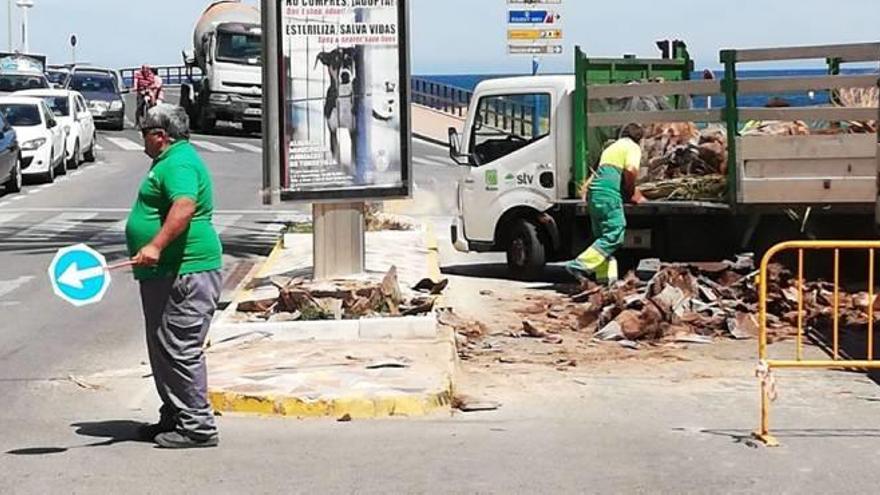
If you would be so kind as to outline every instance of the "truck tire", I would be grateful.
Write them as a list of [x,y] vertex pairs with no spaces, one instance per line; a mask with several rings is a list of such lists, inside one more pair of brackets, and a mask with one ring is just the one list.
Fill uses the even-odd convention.
[[533,280],[540,276],[546,263],[546,247],[537,225],[527,219],[517,219],[512,225],[506,248],[508,269],[515,278],[522,280]]

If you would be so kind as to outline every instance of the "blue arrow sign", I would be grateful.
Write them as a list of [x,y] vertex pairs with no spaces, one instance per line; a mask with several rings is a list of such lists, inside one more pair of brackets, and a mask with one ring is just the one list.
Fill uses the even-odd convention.
[[78,307],[99,302],[105,294],[110,283],[110,278],[105,257],[84,244],[78,244],[59,250],[49,267],[48,272],[54,292],[63,299]]
[[554,23],[557,19],[556,14],[550,11],[544,10],[512,10],[508,12],[508,24],[545,24]]

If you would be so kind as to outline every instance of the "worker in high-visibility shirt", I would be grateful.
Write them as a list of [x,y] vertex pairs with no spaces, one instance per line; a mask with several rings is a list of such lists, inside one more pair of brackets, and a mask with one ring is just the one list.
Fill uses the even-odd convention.
[[618,280],[618,263],[614,256],[615,252],[623,246],[626,228],[626,220],[624,210],[624,202],[641,203],[644,199],[636,188],[642,154],[640,145],[644,135],[644,129],[639,124],[629,124],[621,130],[620,138],[603,152],[598,167],[585,187],[593,239],[593,244],[575,259],[566,264],[566,270],[578,279],[583,280],[594,277],[598,283],[612,284]]

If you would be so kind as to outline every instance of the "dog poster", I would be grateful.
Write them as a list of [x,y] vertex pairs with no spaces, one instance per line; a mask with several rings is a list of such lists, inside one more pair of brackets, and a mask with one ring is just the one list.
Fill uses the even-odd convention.
[[284,198],[295,201],[342,201],[364,199],[408,197],[410,193],[410,174],[409,69],[407,35],[407,9],[404,0],[281,0],[283,5],[279,31],[282,63],[282,100],[283,140],[282,151]]

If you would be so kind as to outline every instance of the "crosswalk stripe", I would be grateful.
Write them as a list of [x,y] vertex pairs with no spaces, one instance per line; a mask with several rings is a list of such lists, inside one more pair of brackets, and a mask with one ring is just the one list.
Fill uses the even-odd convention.
[[426,158],[420,157],[414,157],[413,162],[424,165],[433,166],[446,166],[450,164],[438,160],[434,160]]
[[247,151],[258,153],[262,153],[262,148],[251,144],[245,143],[227,143],[231,146]]
[[126,138],[108,137],[106,139],[117,146],[125,150],[130,151],[139,151],[143,150],[143,145],[137,143]]
[[98,151],[103,151],[104,149],[104,147],[98,144],[95,144],[95,149]]
[[78,213],[62,213],[21,232],[16,237],[32,237],[47,240],[71,230],[81,223],[98,216],[98,213]]
[[218,235],[222,234],[226,230],[237,222],[242,218],[242,215],[214,215],[213,224]]
[[0,225],[13,220],[18,217],[22,215],[22,213],[0,213]]
[[112,243],[124,241],[124,235],[127,219],[123,219],[115,222],[111,226],[88,239],[87,243]]
[[228,148],[219,145],[208,141],[204,141],[190,140],[191,144],[207,151],[216,152],[229,153],[234,152]]

